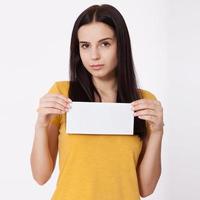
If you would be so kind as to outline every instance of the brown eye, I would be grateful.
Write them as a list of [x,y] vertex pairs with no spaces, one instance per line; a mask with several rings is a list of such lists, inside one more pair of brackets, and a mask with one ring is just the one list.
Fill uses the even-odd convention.
[[110,45],[110,43],[108,42],[104,42],[100,45],[104,47],[109,47]]
[[87,43],[83,44],[82,43],[81,48],[85,49],[89,47],[89,44],[85,44]]

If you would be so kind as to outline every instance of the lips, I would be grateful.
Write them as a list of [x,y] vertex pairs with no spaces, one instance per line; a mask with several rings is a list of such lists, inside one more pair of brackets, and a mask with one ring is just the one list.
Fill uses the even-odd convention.
[[102,68],[103,64],[94,64],[90,65],[93,69],[98,69]]

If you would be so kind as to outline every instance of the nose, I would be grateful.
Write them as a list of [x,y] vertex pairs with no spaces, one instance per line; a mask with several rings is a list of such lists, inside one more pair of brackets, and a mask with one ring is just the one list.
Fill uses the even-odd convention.
[[94,47],[95,48],[91,48],[91,59],[96,60],[100,58],[100,54],[98,48]]

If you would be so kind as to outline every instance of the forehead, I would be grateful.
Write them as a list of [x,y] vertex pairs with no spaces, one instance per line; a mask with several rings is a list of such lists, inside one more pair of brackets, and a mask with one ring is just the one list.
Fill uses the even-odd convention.
[[89,41],[87,42],[93,41],[97,41],[103,38],[108,38],[106,37],[114,38],[114,32],[111,27],[104,23],[100,22],[92,22],[94,23],[87,24],[80,27],[78,31],[78,37],[79,41]]

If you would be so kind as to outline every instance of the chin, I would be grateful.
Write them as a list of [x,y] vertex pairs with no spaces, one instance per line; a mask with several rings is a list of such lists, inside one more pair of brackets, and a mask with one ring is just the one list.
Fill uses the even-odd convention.
[[93,74],[91,75],[95,78],[102,79],[108,79],[109,78],[108,75],[103,75]]
[[106,72],[103,70],[99,70],[95,71],[89,71],[89,72],[92,76],[96,78],[102,79],[109,78],[107,77],[112,76],[112,72]]
[[95,72],[93,71],[89,73],[92,74],[90,75],[97,77],[103,77],[107,75],[108,74],[106,74],[101,71],[97,71]]

